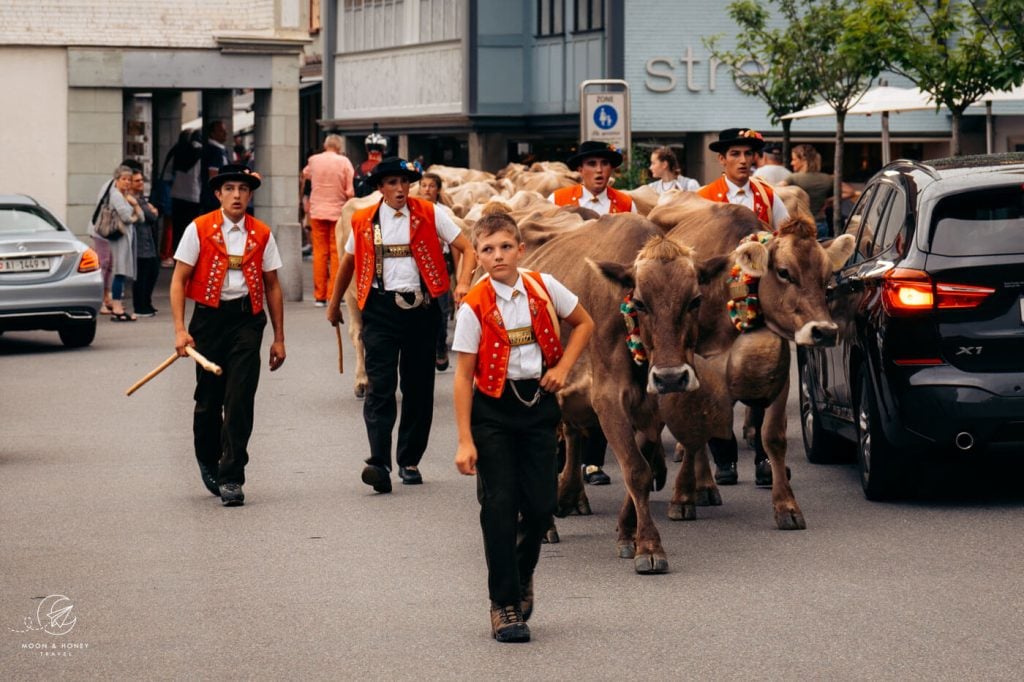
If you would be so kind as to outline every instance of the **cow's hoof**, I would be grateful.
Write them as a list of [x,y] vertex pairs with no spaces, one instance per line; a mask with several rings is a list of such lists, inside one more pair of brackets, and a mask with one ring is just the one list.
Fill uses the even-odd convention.
[[696,506],[691,503],[670,503],[668,511],[668,518],[675,521],[687,521],[696,520],[697,516],[696,511]]
[[668,564],[667,559],[664,555],[656,554],[641,554],[634,557],[634,567],[637,574],[662,574],[668,572]]
[[575,509],[575,513],[579,515],[592,515],[592,510],[589,501],[586,497],[582,497],[577,503]]
[[721,506],[723,503],[720,491],[716,488],[705,488],[696,490],[696,506]]
[[619,558],[624,559],[629,559],[635,556],[635,543],[627,543],[619,543],[617,548]]
[[552,544],[556,544],[560,543],[560,537],[556,527],[552,523],[552,525],[546,532],[542,539],[542,543]]
[[565,518],[576,510],[575,505],[564,505],[560,503],[556,505],[556,508],[554,514],[557,518]]
[[782,510],[775,512],[775,521],[778,529],[783,530],[801,530],[806,529],[806,522],[801,512],[796,510]]
[[683,448],[677,443],[674,450],[673,461],[676,463],[682,462],[684,455]]
[[354,387],[354,395],[357,399],[361,399],[365,398],[367,388],[365,384],[356,384]]

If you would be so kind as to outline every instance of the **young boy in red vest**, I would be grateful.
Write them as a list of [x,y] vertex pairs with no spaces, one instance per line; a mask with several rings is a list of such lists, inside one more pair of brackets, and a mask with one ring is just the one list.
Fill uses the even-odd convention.
[[[742,205],[752,210],[765,225],[774,231],[789,218],[788,210],[768,183],[752,176],[754,155],[765,147],[763,136],[758,132],[750,129],[730,128],[720,132],[718,140],[709,144],[709,149],[717,153],[724,174],[698,191],[701,196],[712,201]],[[709,448],[716,465],[715,481],[720,485],[732,485],[738,483],[738,445],[734,436],[731,440],[714,438],[709,441]],[[771,485],[771,469],[767,454],[759,444],[755,458],[756,484],[761,485]],[[755,412],[755,420],[759,427],[764,414]]]
[[[567,165],[581,174],[581,184],[558,189],[548,197],[551,202],[561,206],[581,206],[594,211],[600,216],[619,213],[636,213],[637,209],[630,195],[609,186],[612,172],[622,164],[623,156],[615,147],[607,143],[587,140],[581,143],[576,153],[567,159]],[[582,454],[583,481],[592,485],[608,485],[612,481],[603,469],[607,447],[607,440],[599,430],[585,441]]]
[[[399,421],[394,459],[403,485],[416,485],[424,482],[418,467],[427,447],[433,414],[436,339],[441,320],[437,299],[449,291],[450,281],[441,246],[442,240],[462,256],[454,294],[457,303],[470,288],[471,277],[476,265],[470,242],[441,206],[409,195],[410,183],[421,180],[421,173],[407,160],[394,157],[382,160],[367,179],[381,194],[381,202],[356,211],[327,310],[327,319],[334,327],[342,321],[340,306],[344,292],[355,281],[357,304],[362,312],[365,365],[369,384],[363,411],[370,451],[360,479],[380,494],[391,493],[392,447],[394,424]],[[396,391],[403,392],[399,419]]]
[[[244,468],[248,461],[247,444],[253,428],[254,400],[259,378],[260,347],[267,320],[263,302],[270,313],[274,339],[270,349],[270,371],[278,370],[285,358],[282,293],[276,272],[283,264],[269,227],[245,212],[253,191],[261,185],[259,176],[243,165],[224,165],[208,183],[221,208],[196,218],[185,230],[175,254],[176,264],[170,287],[170,298],[175,331],[175,348],[180,356],[186,355],[185,346],[191,346],[224,369],[220,376],[198,369],[193,426],[195,451],[203,483],[212,494],[219,495],[225,507],[243,505]],[[187,329],[184,320],[186,296],[196,302],[192,318]]]
[[[561,416],[555,393],[564,386],[570,370],[587,344],[595,325],[574,294],[549,275],[517,269],[525,247],[516,223],[506,214],[488,214],[474,225],[472,239],[477,259],[487,274],[465,297],[457,319],[452,350],[459,353],[453,392],[459,443],[454,463],[463,475],[478,474],[477,491],[488,572],[492,634],[498,642],[526,642],[531,637],[526,622],[533,609],[533,574],[540,552],[541,538],[550,525],[556,502],[556,428]],[[573,328],[564,349],[560,341],[559,320],[566,320]]]
[[581,206],[594,211],[599,215],[614,213],[637,213],[636,208],[629,194],[613,189],[609,184],[613,170],[621,165],[624,157],[615,147],[606,143],[593,141],[584,141],[575,154],[566,159],[571,170],[580,171],[582,184],[558,189],[548,198],[551,202],[561,206]]

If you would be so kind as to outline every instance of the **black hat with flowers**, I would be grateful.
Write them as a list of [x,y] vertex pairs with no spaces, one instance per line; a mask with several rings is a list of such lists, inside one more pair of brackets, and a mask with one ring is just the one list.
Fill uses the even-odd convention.
[[415,165],[404,159],[397,157],[389,157],[382,160],[372,171],[367,177],[367,181],[371,187],[377,187],[385,177],[392,176],[404,176],[411,182],[415,182],[421,179],[421,174],[417,169]]
[[576,153],[569,157],[566,162],[570,169],[575,170],[579,168],[585,159],[594,157],[607,159],[611,164],[613,168],[620,166],[623,160],[623,156],[617,147],[608,143],[588,140],[581,143]]
[[259,176],[246,166],[238,164],[226,164],[219,169],[217,174],[208,180],[208,185],[211,191],[219,190],[224,183],[232,181],[238,181],[246,183],[252,191],[256,189],[262,184]]
[[718,140],[709,144],[709,150],[724,154],[730,148],[734,146],[745,146],[750,147],[754,152],[759,151],[764,147],[765,143],[762,135],[758,132],[750,129],[736,128],[730,128],[720,132]]

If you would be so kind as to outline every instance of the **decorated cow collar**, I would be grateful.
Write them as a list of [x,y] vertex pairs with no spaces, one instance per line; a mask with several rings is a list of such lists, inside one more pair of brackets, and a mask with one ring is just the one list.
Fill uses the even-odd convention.
[[[763,312],[759,301],[758,288],[759,279],[743,272],[739,265],[734,264],[730,271],[730,275],[727,281],[729,296],[727,303],[728,314],[733,325],[742,333],[761,327],[764,323]],[[773,232],[761,231],[744,237],[739,244],[747,242],[758,242],[767,246],[775,236]]]
[[639,333],[638,313],[632,299],[633,291],[629,290],[625,295],[623,301],[620,305],[620,311],[623,316],[626,328],[626,344],[631,354],[634,363],[639,366],[646,364],[648,360],[647,352]]

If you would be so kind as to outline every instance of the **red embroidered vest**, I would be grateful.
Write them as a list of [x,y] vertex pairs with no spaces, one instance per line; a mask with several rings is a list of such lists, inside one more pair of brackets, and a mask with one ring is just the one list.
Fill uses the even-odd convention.
[[[406,202],[410,212],[410,248],[422,278],[431,296],[436,298],[449,290],[450,282],[435,223],[434,204],[425,200],[409,197]],[[355,276],[358,307],[363,310],[375,276],[376,258],[373,230],[373,218],[379,208],[391,210],[382,203],[359,210],[353,214],[352,224],[355,247]]]
[[[489,278],[484,278],[473,287],[463,299],[463,304],[468,305],[480,322],[481,335],[473,378],[479,391],[493,398],[500,398],[507,375],[509,357],[512,346],[496,303],[496,294]],[[548,292],[538,272],[524,272],[522,276],[527,294],[533,334],[540,348],[546,368],[553,367],[562,358],[563,348],[560,340],[554,331],[546,300],[534,292],[533,285],[537,285],[548,296]],[[528,276],[533,282],[525,281]]]
[[[229,266],[229,259],[222,230],[223,216],[221,208],[195,218],[200,247],[198,259],[186,287],[186,296],[199,303],[216,308],[220,303],[220,296]],[[241,269],[249,292],[253,313],[257,314],[262,311],[264,302],[263,274],[262,270],[264,249],[271,236],[270,227],[246,213],[244,225],[247,234]]]
[[[583,185],[575,185],[556,190],[553,194],[554,204],[561,206],[578,206],[583,194]],[[627,213],[632,211],[632,198],[627,194],[610,187],[606,188],[610,203],[609,213]]]
[[[775,229],[778,229],[773,223],[772,207],[774,202],[774,192],[768,184],[751,177],[749,181],[750,189],[753,193],[753,200],[754,212],[761,221]],[[724,175],[698,190],[699,195],[709,200],[718,202],[727,203],[729,189]]]

